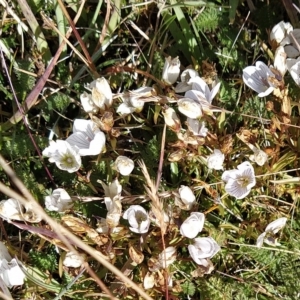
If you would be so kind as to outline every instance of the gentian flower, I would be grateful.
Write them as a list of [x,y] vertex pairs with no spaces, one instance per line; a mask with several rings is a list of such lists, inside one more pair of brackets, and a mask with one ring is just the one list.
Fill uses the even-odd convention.
[[79,155],[81,156],[96,155],[100,154],[103,150],[105,146],[106,139],[105,135],[97,126],[93,121],[89,120],[79,119],[75,119],[73,126],[73,133],[68,137],[66,141],[73,146],[79,149]]
[[118,156],[114,164],[116,169],[121,175],[126,176],[130,175],[134,168],[134,161],[129,158],[125,156]]
[[164,81],[168,84],[171,85],[176,82],[177,79],[180,73],[180,62],[178,58],[179,57],[177,57],[173,59],[170,57],[169,57],[165,59],[165,62],[163,70],[162,79]]
[[179,206],[181,209],[186,210],[191,210],[196,201],[196,198],[192,190],[187,186],[181,185],[181,187],[179,189],[179,194],[177,195],[175,195],[175,205]]
[[252,187],[254,187],[256,183],[256,181],[253,167],[250,163],[246,161],[236,167],[238,168],[234,170],[225,171],[222,175],[222,180],[226,182],[225,189],[225,190],[229,195],[233,196],[237,199],[242,199],[246,197],[250,192]]
[[180,232],[182,236],[192,239],[196,237],[198,233],[202,231],[204,224],[205,219],[205,215],[203,213],[197,212],[192,212],[190,216],[183,222],[180,228]]
[[286,225],[287,218],[283,217],[282,217],[268,224],[264,231],[257,239],[257,244],[256,244],[258,248],[262,247],[262,246],[264,242],[272,246],[276,246],[280,245],[273,236],[274,235]]
[[258,97],[264,97],[272,93],[275,87],[274,84],[271,83],[270,78],[275,78],[275,74],[262,62],[261,61],[257,61],[255,66],[249,66],[244,69],[243,70],[243,80],[246,85],[258,93]]
[[150,219],[148,214],[144,208],[142,206],[138,205],[132,205],[124,212],[123,217],[125,219],[127,219],[130,225],[129,229],[133,232],[141,234],[148,232],[150,224]]
[[213,257],[220,249],[220,247],[215,240],[211,237],[202,237],[200,238],[196,238],[194,239],[194,243],[188,246],[188,250],[192,258],[195,262],[197,264],[206,266],[207,264],[206,258],[207,259],[209,259]]
[[208,156],[207,161],[207,165],[209,169],[221,170],[223,169],[223,165],[225,157],[225,155],[218,149],[214,149],[214,152],[210,155]]
[[57,140],[55,141],[50,141],[50,146],[45,149],[42,153],[45,156],[49,157],[49,161],[55,163],[56,165],[59,169],[68,171],[70,173],[76,172],[80,167],[81,163],[81,158],[79,154],[79,148],[75,147],[71,145],[66,141],[61,140]]
[[52,195],[48,196],[45,197],[45,204],[46,208],[50,211],[64,212],[65,210],[70,209],[73,205],[72,199],[71,198],[67,192],[63,189],[62,188],[58,188],[58,189],[53,190]]

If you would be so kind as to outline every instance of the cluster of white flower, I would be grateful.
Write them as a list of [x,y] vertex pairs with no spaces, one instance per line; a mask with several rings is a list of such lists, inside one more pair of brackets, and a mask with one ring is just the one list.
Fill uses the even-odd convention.
[[272,48],[275,52],[274,59],[274,67],[270,68],[260,61],[257,61],[255,66],[246,67],[243,71],[243,79],[245,84],[258,93],[258,97],[265,97],[274,91],[274,90],[282,85],[282,80],[287,70],[288,70],[297,85],[300,85],[300,79],[299,75],[300,71],[300,50],[299,46],[300,42],[300,29],[294,29],[290,23],[282,21],[273,27],[270,33],[270,40]]
[[[58,168],[72,173],[78,171],[81,165],[81,156],[89,156],[98,155],[104,151],[106,142],[106,137],[104,132],[99,129],[98,123],[91,120],[81,119],[75,119],[73,125],[73,132],[65,141],[63,140],[50,141],[50,146],[43,150],[43,155],[49,157],[49,161],[55,163]],[[109,84],[105,78],[98,78],[90,83],[87,87],[91,93],[84,92],[80,97],[83,109],[92,116],[100,111],[102,116],[109,112],[108,110],[113,103],[113,95]],[[125,176],[129,175],[133,171],[134,164],[132,160],[124,156],[119,156],[116,160],[114,166],[119,173]],[[128,113],[136,111],[137,107],[142,108],[142,104],[137,102],[133,97],[129,97],[131,105],[136,108]],[[108,127],[102,126],[104,128]]]

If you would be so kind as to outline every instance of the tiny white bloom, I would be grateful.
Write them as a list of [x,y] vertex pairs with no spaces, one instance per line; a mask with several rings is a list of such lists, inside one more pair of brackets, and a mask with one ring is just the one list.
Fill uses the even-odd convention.
[[222,174],[222,180],[226,182],[225,189],[225,190],[229,195],[233,196],[237,199],[242,199],[246,197],[250,192],[252,187],[254,187],[256,183],[255,175],[254,170],[252,166],[249,162],[246,161],[237,166],[237,169],[226,171]]
[[150,272],[147,272],[144,278],[143,282],[143,286],[145,290],[149,289],[154,287],[155,283],[155,278],[154,273]]
[[192,208],[196,201],[196,198],[192,190],[187,186],[181,185],[181,186],[179,189],[179,198],[176,194],[175,197],[175,205],[179,206],[180,208],[185,210],[189,210]]
[[90,120],[80,119],[75,119],[73,126],[73,133],[65,140],[70,144],[75,147],[79,148],[79,155],[82,156],[92,155],[96,155],[100,154],[105,146],[106,138],[104,133],[98,128],[94,122]]
[[274,77],[275,79],[275,74],[262,62],[261,61],[257,61],[255,66],[249,66],[244,69],[243,70],[243,80],[246,85],[258,93],[258,97],[264,97],[268,95],[273,92],[275,86],[270,82],[269,77]]
[[81,158],[79,154],[79,150],[78,148],[71,145],[66,141],[61,140],[58,140],[54,141],[50,141],[50,146],[45,149],[42,153],[45,156],[49,157],[49,162],[54,162],[59,169],[68,171],[70,173],[76,172],[80,167],[81,163]]
[[277,45],[279,44],[283,45],[290,42],[288,40],[284,42],[284,40],[287,36],[293,29],[292,25],[288,22],[281,21],[273,27],[270,33],[270,39],[272,43],[273,41],[277,43]]
[[108,185],[107,185],[103,182],[100,180],[97,181],[100,182],[104,190],[105,196],[110,198],[113,199],[116,197],[114,196],[120,196],[122,191],[122,186],[119,182],[117,178],[115,180]]
[[207,165],[209,169],[221,170],[223,169],[223,165],[225,157],[225,155],[218,149],[214,149],[214,151],[207,159]]
[[118,106],[117,113],[118,113],[123,116],[123,115],[127,115],[132,113],[135,112],[139,112],[143,109],[145,101],[143,98],[146,98],[152,95],[153,88],[149,87],[143,87],[127,92],[123,93],[122,99],[123,103]]
[[300,71],[300,57],[297,59],[287,59],[286,61],[288,70],[296,84],[299,86],[300,86],[300,75],[299,77]]
[[84,254],[80,255],[78,255],[70,251],[70,252],[67,253],[64,260],[63,261],[63,265],[67,267],[71,267],[76,268],[81,267],[85,260],[85,256]]
[[177,102],[179,111],[186,116],[193,119],[196,119],[202,116],[202,109],[200,103],[192,99],[188,98],[182,98]]
[[108,211],[106,217],[106,222],[109,228],[114,228],[118,226],[122,211],[122,206],[120,198],[120,195],[116,195],[112,200],[110,197],[104,197],[104,201],[107,209]]
[[221,249],[220,247],[215,240],[211,237],[203,237],[199,238],[194,238],[194,243],[188,246],[188,249],[190,254],[192,258],[195,262],[196,263],[200,265],[205,265],[205,261],[202,260],[204,259],[211,258]]
[[148,214],[144,208],[142,206],[138,205],[131,205],[124,213],[122,218],[127,219],[131,227],[129,227],[130,230],[136,233],[142,234],[148,232],[150,224],[150,219]]
[[24,212],[24,208],[18,200],[11,198],[9,199],[0,201],[0,217],[8,221],[13,220],[24,220],[23,213]]
[[66,210],[71,208],[73,204],[72,201],[71,197],[69,195],[64,189],[60,188],[53,190],[52,195],[46,196],[45,199],[45,204],[46,208],[50,211],[64,212]]
[[268,159],[268,155],[262,150],[261,150],[250,144],[249,143],[249,148],[255,153],[249,157],[251,161],[252,161],[256,162],[259,166],[263,166],[267,161]]
[[171,85],[176,82],[177,79],[180,73],[180,62],[178,58],[179,57],[177,57],[173,59],[170,57],[169,57],[165,59],[164,69],[163,67],[163,69],[162,80]]
[[164,120],[167,126],[169,126],[173,131],[178,132],[180,131],[181,127],[181,123],[179,118],[176,113],[174,109],[170,107],[168,107],[168,108],[162,111],[163,117],[164,115]]
[[1,260],[0,261],[0,276],[2,280],[3,280],[7,287],[11,288],[12,286],[21,285],[24,283],[25,275],[19,266],[17,260],[15,259],[10,260],[10,262],[9,262],[5,259]]
[[183,222],[180,228],[180,232],[182,236],[192,239],[196,237],[198,233],[202,231],[204,224],[205,219],[205,215],[203,213],[197,212],[192,212],[190,216]]
[[91,89],[92,93],[92,99],[95,105],[101,109],[104,110],[108,108],[112,105],[113,99],[112,92],[109,84],[107,80],[103,77],[97,79],[90,83],[89,88]]
[[275,220],[268,224],[265,230],[265,232],[275,234],[280,230],[286,225],[287,218],[286,217],[282,217]]
[[262,247],[262,246],[264,242],[272,246],[276,246],[280,245],[273,236],[274,235],[286,225],[287,218],[283,217],[275,220],[268,224],[263,233],[258,236],[257,240],[256,245],[258,248]]
[[[200,92],[203,98],[205,98],[211,105],[212,101],[218,92],[220,88],[221,83],[220,82],[215,85],[211,91],[207,84],[201,77],[198,76],[194,78],[193,77],[192,90],[196,90]],[[186,97],[188,97],[187,95]]]
[[85,92],[84,93],[80,95],[80,97],[81,103],[85,112],[90,113],[97,113],[97,112],[99,109],[94,103],[92,100],[92,96],[89,94]]
[[168,247],[164,250],[158,255],[158,259],[160,267],[161,268],[166,268],[173,263],[176,259],[176,248],[172,246]]
[[196,136],[206,137],[208,132],[208,130],[205,124],[205,122],[200,122],[199,120],[190,118],[187,118],[187,123],[189,131],[190,131]]
[[118,156],[115,162],[115,166],[118,172],[120,173],[124,176],[128,176],[133,171],[134,167],[134,161],[129,158],[125,156]]
[[192,89],[192,87],[193,79],[198,76],[199,76],[198,72],[196,70],[188,68],[189,69],[184,70],[181,75],[181,82],[176,85],[175,90],[176,93],[180,93],[185,92],[191,89]]
[[117,233],[121,231],[122,229],[122,227],[112,227],[114,228],[109,227],[106,219],[104,218],[100,218],[99,222],[98,220],[96,231],[99,233],[104,234],[113,233]]
[[278,70],[281,74],[283,76],[284,76],[287,70],[287,65],[286,63],[287,55],[283,46],[279,46],[276,50],[275,52],[274,63],[274,68]]

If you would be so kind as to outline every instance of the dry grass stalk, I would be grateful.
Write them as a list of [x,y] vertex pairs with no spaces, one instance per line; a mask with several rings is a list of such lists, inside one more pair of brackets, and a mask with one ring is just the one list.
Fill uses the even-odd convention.
[[154,182],[150,177],[145,164],[141,159],[137,162],[141,169],[146,180],[147,185],[144,185],[147,193],[151,201],[151,207],[154,214],[161,229],[162,235],[166,234],[167,225],[164,221],[164,213],[163,202],[161,201],[160,200],[158,196],[157,189]]

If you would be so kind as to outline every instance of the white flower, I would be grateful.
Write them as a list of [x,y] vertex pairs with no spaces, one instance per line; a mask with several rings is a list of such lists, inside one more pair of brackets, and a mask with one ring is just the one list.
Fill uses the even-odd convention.
[[97,181],[100,182],[104,190],[105,196],[110,198],[113,199],[116,197],[114,196],[120,196],[122,191],[122,186],[119,182],[118,179],[115,179],[115,180],[108,185],[107,185],[103,182],[100,180]]
[[[299,50],[300,38],[300,29],[294,29],[294,30],[290,32],[286,38],[284,39],[285,43],[282,42],[281,45],[284,46],[284,50],[288,58],[297,58],[300,54]],[[289,45],[286,45],[287,44]]]
[[203,213],[197,212],[192,212],[190,216],[183,222],[180,228],[180,232],[182,236],[192,239],[196,237],[198,233],[202,231],[204,224],[205,219],[205,215]]
[[193,260],[199,265],[207,265],[207,261],[203,259],[212,258],[220,249],[220,247],[213,238],[209,237],[202,237],[200,238],[195,238],[194,240],[194,244],[189,245],[188,248],[190,254]]
[[49,162],[54,162],[59,169],[68,171],[70,173],[76,172],[80,167],[81,163],[81,158],[79,154],[79,150],[78,148],[71,145],[66,141],[61,140],[58,140],[54,141],[50,141],[50,146],[45,149],[42,153],[45,156],[49,157]]
[[127,219],[131,227],[129,227],[130,230],[136,233],[138,233],[142,234],[148,232],[150,224],[150,219],[148,214],[144,208],[138,205],[131,205],[124,213],[122,218]]
[[176,113],[174,109],[170,107],[169,107],[163,111],[162,110],[163,117],[164,115],[164,120],[167,126],[168,126],[175,132],[179,132],[181,128],[181,123],[179,118]]
[[289,43],[289,39],[285,40],[287,36],[293,29],[292,25],[288,22],[281,21],[273,27],[270,33],[270,40],[273,44],[275,42],[278,44],[274,46],[276,47],[280,44],[284,46],[287,43]]
[[[194,78],[193,77],[192,90],[196,90],[200,92],[203,98],[205,98],[211,105],[212,101],[218,92],[220,88],[221,83],[220,82],[215,85],[212,90],[210,90],[207,84],[201,77],[198,76]],[[186,97],[188,97],[187,95]]]
[[165,59],[164,69],[163,67],[163,69],[162,80],[171,85],[176,82],[177,79],[180,73],[180,62],[178,58],[179,57],[177,57],[173,59],[170,57],[169,57]]
[[11,198],[9,199],[0,201],[0,217],[8,221],[13,220],[20,220],[20,221],[24,220],[23,213],[24,209],[23,205],[20,204],[18,200]]
[[200,122],[199,120],[190,118],[187,118],[187,123],[189,131],[190,131],[196,136],[206,137],[207,135],[208,130],[205,124],[205,122]]
[[169,247],[168,247],[159,254],[158,259],[159,263],[161,268],[166,268],[173,263],[176,259],[176,248],[171,246]]
[[92,100],[96,106],[103,110],[107,109],[108,108],[112,105],[113,100],[112,93],[110,86],[107,80],[103,77],[97,79],[90,83],[89,87],[92,91]]
[[192,89],[192,87],[193,79],[198,76],[199,76],[198,72],[196,70],[188,68],[189,69],[184,70],[181,75],[181,82],[176,85],[175,90],[176,93],[180,93],[185,92],[191,89]]
[[268,95],[273,92],[275,86],[270,82],[269,77],[274,77],[275,79],[275,74],[262,62],[261,61],[257,61],[255,66],[249,66],[244,69],[243,70],[243,80],[246,85],[258,93],[258,97],[264,97]]
[[0,259],[0,276],[2,280],[3,280],[7,287],[11,288],[12,286],[21,285],[24,283],[25,275],[19,266],[17,260],[15,259],[11,259],[9,263],[6,259],[2,259],[1,261]]
[[300,86],[300,75],[299,77],[300,71],[300,57],[297,59],[287,59],[286,61],[288,70],[296,84]]
[[250,192],[252,187],[254,187],[256,183],[256,181],[253,167],[250,163],[246,161],[236,167],[238,168],[234,170],[225,171],[222,175],[222,180],[226,182],[225,189],[225,190],[229,195],[233,196],[237,199],[242,199],[246,197]]
[[257,148],[251,144],[248,144],[249,148],[255,153],[252,155],[250,155],[249,159],[252,161],[256,162],[259,166],[263,166],[266,162],[268,159],[268,155],[264,151]]
[[193,119],[196,119],[202,116],[202,109],[200,104],[196,101],[192,99],[188,98],[182,98],[177,102],[179,111],[186,116]]
[[70,251],[70,252],[67,253],[64,260],[63,261],[63,265],[67,267],[71,267],[75,268],[82,267],[80,266],[84,263],[85,257],[85,255],[78,255]]
[[214,151],[207,159],[207,164],[209,169],[222,170],[223,168],[223,164],[225,157],[225,155],[218,149],[214,149]]
[[276,50],[274,60],[274,67],[279,71],[282,76],[284,76],[287,70],[287,66],[286,61],[287,55],[283,46],[279,46]]
[[280,245],[273,236],[274,235],[286,225],[287,218],[283,217],[282,217],[268,224],[264,232],[257,238],[257,242],[256,245],[259,249],[263,244],[264,242],[272,246],[276,246]]
[[97,155],[102,152],[105,145],[106,139],[105,135],[96,125],[93,121],[89,120],[79,119],[75,119],[73,126],[73,133],[68,137],[66,141],[73,146],[76,146],[79,150],[79,155],[82,156],[93,155]]
[[149,267],[149,270],[152,272],[158,271],[159,269],[166,268],[173,263],[176,259],[177,254],[176,252],[176,248],[172,246],[166,248],[158,255],[158,259],[151,259],[154,260],[154,263],[152,267]]
[[95,105],[92,99],[92,97],[91,95],[84,92],[84,93],[80,95],[80,97],[81,103],[85,112],[90,113],[94,113],[94,114],[98,112],[99,108]]
[[72,201],[72,200],[68,193],[63,189],[62,188],[58,188],[58,189],[53,190],[52,195],[48,196],[45,197],[45,204],[46,208],[50,211],[64,212],[66,210],[71,208],[73,204]]
[[113,233],[117,233],[119,232],[124,228],[120,227],[114,227],[112,228],[108,226],[107,221],[105,218],[100,218],[100,220],[98,220],[96,231],[99,233],[104,234]]
[[118,226],[122,211],[122,205],[119,196],[115,196],[113,200],[109,197],[105,197],[104,200],[108,212],[106,216],[106,222],[109,228],[114,228]]
[[124,115],[130,114],[134,112],[138,112],[142,111],[143,107],[144,107],[145,99],[146,98],[152,95],[153,89],[152,87],[142,87],[135,90],[124,93],[123,92],[122,100],[123,98],[123,103],[119,105],[118,110],[117,108],[117,113]]
[[118,156],[115,162],[115,166],[116,170],[124,176],[128,176],[132,172],[134,168],[134,164],[133,160],[132,160],[125,156]]
[[179,189],[179,198],[176,194],[175,197],[175,205],[179,206],[180,208],[185,210],[189,210],[192,208],[196,201],[196,198],[192,190],[187,186],[181,185],[181,186]]
[[18,264],[18,260],[12,258],[8,251],[6,246],[1,242],[0,243],[0,277],[3,281],[7,287],[11,288],[13,286],[17,285],[21,285],[25,282],[24,281],[25,276]]

